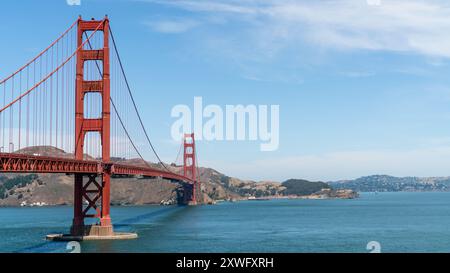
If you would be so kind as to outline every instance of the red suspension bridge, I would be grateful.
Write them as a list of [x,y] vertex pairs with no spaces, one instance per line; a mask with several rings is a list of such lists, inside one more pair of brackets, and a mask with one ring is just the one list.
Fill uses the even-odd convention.
[[[146,130],[131,91],[108,19],[84,21],[80,16],[65,32],[38,55],[11,75],[0,81],[0,172],[11,173],[58,173],[74,175],[74,213],[71,235],[78,236],[92,235],[99,236],[110,236],[114,234],[110,213],[110,196],[111,178],[117,175],[128,176],[159,177],[180,182],[183,187],[183,204],[196,204],[199,194],[199,182],[196,161],[194,134],[185,134],[183,144],[183,168],[179,170],[164,164],[155,150]],[[155,157],[157,164],[151,164],[143,158],[143,147],[148,148]],[[98,219],[95,224],[88,226],[85,222],[86,218]]]

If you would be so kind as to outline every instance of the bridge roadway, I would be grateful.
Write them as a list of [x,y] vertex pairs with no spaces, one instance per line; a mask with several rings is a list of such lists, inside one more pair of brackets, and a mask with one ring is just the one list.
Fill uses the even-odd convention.
[[140,175],[146,177],[157,177],[184,182],[191,184],[195,182],[187,177],[170,172],[148,167],[142,167],[116,163],[112,162],[104,162],[92,160],[78,160],[67,158],[63,158],[43,156],[37,156],[25,154],[11,153],[0,153],[0,172],[9,173],[58,173],[73,174],[77,173],[88,174],[100,174],[106,171],[113,175]]

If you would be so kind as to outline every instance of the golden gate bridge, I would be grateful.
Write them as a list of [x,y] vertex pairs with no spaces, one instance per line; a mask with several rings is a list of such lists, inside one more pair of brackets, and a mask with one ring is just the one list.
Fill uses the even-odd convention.
[[[108,238],[115,235],[110,215],[110,200],[111,178],[115,176],[130,176],[159,177],[181,183],[183,189],[182,204],[197,205],[200,194],[194,134],[184,134],[182,171],[168,166],[162,162],[152,143],[144,126],[123,67],[108,17],[101,20],[84,20],[80,17],[75,22],[44,50],[15,72],[0,81],[0,173],[60,173],[74,176],[74,215],[70,232],[72,236],[92,236]],[[142,148],[145,144],[156,157],[157,164],[151,164],[143,158]],[[86,218],[93,218],[97,221],[90,226],[85,222]],[[55,153],[49,153],[47,148],[51,147]]]

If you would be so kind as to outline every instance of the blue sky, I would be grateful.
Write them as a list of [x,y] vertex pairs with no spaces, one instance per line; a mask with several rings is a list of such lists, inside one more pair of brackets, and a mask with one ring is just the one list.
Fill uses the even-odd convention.
[[170,128],[174,120],[170,115],[171,108],[179,103],[192,106],[194,96],[202,96],[205,104],[276,104],[280,105],[280,146],[276,152],[260,152],[258,141],[198,142],[199,163],[238,178],[258,180],[282,180],[290,178],[325,180],[348,179],[370,174],[386,174],[402,176],[450,176],[450,78],[449,60],[450,54],[450,5],[445,1],[406,1],[402,0],[382,1],[379,6],[368,5],[365,0],[317,1],[233,0],[177,1],[81,0],[81,6],[68,6],[65,0],[41,1],[2,1],[0,24],[2,39],[0,46],[0,78],[6,76],[42,50],[81,14],[85,18],[109,16],[127,73],[151,137],[163,159],[169,162],[177,156],[178,144],[171,141]]

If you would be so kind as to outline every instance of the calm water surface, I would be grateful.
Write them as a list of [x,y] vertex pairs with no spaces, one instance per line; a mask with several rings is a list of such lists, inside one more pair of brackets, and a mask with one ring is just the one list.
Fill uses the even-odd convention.
[[[382,252],[450,252],[450,193],[363,193],[359,199],[351,200],[290,200],[248,201],[233,203],[224,203],[213,206],[183,207],[170,206],[112,207],[112,216],[116,231],[129,231],[138,232],[139,238],[135,240],[119,241],[81,242],[82,252],[368,252],[365,247],[369,241],[378,241],[382,247]],[[47,242],[44,238],[46,234],[68,232],[71,223],[72,207],[32,208],[0,208],[0,252],[65,252],[66,243],[57,242]]]

